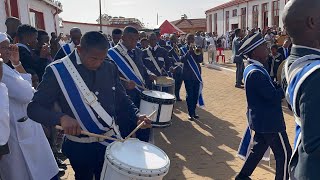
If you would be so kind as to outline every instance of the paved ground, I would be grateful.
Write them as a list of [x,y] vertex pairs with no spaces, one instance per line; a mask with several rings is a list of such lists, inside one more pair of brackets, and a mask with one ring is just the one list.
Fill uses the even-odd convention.
[[[156,145],[165,151],[170,158],[171,162],[170,171],[164,180],[182,180],[186,179],[203,180],[209,179],[220,180],[226,180],[233,179],[237,172],[241,169],[243,162],[236,155],[240,141],[247,124],[245,115],[246,111],[246,102],[244,90],[234,88],[235,73],[231,71],[203,68],[204,90],[204,96],[206,105],[206,109],[198,109],[198,113],[201,118],[197,121],[193,122],[187,121],[186,101],[177,103],[175,107],[172,126],[168,128],[155,130],[155,141]],[[274,179],[274,173],[275,161],[271,160],[271,168],[267,162],[262,162],[251,177],[256,180],[268,180]],[[293,137],[294,124],[292,116],[284,105],[284,111],[289,137],[291,141]],[[73,180],[73,173],[70,167],[63,179]],[[226,67],[234,69],[234,64],[227,64]],[[185,99],[185,91],[182,87],[182,98]]]

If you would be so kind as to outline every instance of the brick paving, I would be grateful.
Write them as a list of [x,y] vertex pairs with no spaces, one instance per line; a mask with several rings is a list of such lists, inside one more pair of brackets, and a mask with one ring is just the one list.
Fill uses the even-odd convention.
[[[173,123],[171,127],[160,129],[155,129],[154,133],[155,139],[155,144],[166,152],[170,158],[171,162],[170,171],[164,180],[182,180],[186,179],[195,180],[226,180],[233,179],[236,174],[241,168],[244,162],[236,156],[238,146],[244,131],[247,125],[246,115],[246,102],[244,90],[234,88],[235,73],[231,71],[203,68],[204,92],[206,107],[205,109],[198,109],[198,114],[200,115],[200,119],[194,122],[188,121],[187,118],[186,101],[176,103],[173,118]],[[273,158],[270,167],[268,162],[261,162],[251,177],[255,180],[268,180],[274,179],[275,163]],[[292,115],[288,109],[284,106],[284,111],[289,137],[292,143],[294,135],[294,123]],[[67,180],[74,180],[74,174],[70,166],[62,179]],[[234,70],[234,64],[228,64],[223,66]],[[183,85],[181,98],[185,99],[184,85]]]

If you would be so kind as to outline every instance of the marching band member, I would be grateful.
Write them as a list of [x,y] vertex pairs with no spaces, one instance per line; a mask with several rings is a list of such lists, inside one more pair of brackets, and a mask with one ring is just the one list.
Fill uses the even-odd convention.
[[20,61],[19,60],[19,53],[17,45],[9,45],[9,40],[5,34],[0,33],[0,53],[5,63],[10,61],[15,69],[10,68],[7,64],[3,64],[3,74],[2,81],[8,89],[10,120],[10,136],[8,141],[10,153],[2,158],[0,162],[0,170],[1,178],[11,180],[19,179],[30,180],[51,179],[58,174],[58,168],[48,142],[44,133],[41,125],[29,119],[26,112],[28,103],[30,102],[33,96],[34,90],[31,85],[31,75],[27,74]]
[[[62,148],[63,153],[69,158],[72,167],[75,172],[75,178],[78,180],[86,180],[100,177],[104,161],[105,150],[110,141],[106,141],[81,135],[79,137],[81,129],[98,134],[103,134],[120,138],[120,133],[118,129],[118,116],[120,113],[127,112],[131,118],[132,122],[136,124],[146,120],[145,127],[149,127],[150,121],[144,116],[140,116],[136,107],[126,94],[120,81],[116,65],[111,61],[105,61],[105,56],[107,52],[108,42],[100,32],[87,32],[81,39],[80,46],[68,56],[49,65],[34,97],[28,108],[28,115],[36,121],[48,126],[53,126],[60,124],[67,135]],[[53,112],[51,109],[56,101],[61,108],[62,112]],[[129,124],[128,119],[125,123]]]
[[147,38],[144,38],[140,40],[141,46],[141,50],[143,50],[149,47],[149,42]]
[[320,95],[320,71],[319,67],[320,53],[320,49],[319,40],[320,42],[319,30],[320,24],[318,20],[319,16],[320,1],[308,0],[292,0],[287,3],[284,9],[283,18],[284,27],[291,38],[293,44],[290,55],[287,59],[283,69],[282,78],[282,83],[283,87],[286,91],[286,98],[292,108],[297,126],[294,147],[294,152],[289,165],[290,180],[314,180],[319,179],[319,172],[318,168],[320,163],[320,158],[319,154],[320,150],[320,126],[319,121],[320,113],[319,109]]
[[[0,106],[0,151],[0,162],[3,155],[9,154],[10,151],[9,150],[8,142],[10,133],[10,126],[9,111],[9,107],[8,90],[5,84],[1,82],[3,74],[3,61],[4,60],[0,59],[0,99],[1,97]],[[1,177],[1,172],[0,174],[0,179]]]
[[155,35],[154,33],[149,36],[149,47],[143,50],[143,62],[147,69],[148,69],[154,74],[157,76],[163,76],[161,75],[168,76],[169,76],[169,68],[170,68],[172,64],[172,60],[169,58],[168,51],[164,48],[157,45],[157,40],[156,33]]
[[143,50],[142,47],[141,41],[142,39],[147,38],[147,36],[146,32],[142,31],[139,33],[139,41],[137,42],[137,46],[136,47],[142,50]]
[[237,175],[236,180],[251,180],[249,178],[269,147],[272,149],[276,160],[276,180],[288,180],[288,171],[287,167],[291,156],[291,148],[286,131],[285,121],[283,115],[281,101],[284,97],[282,89],[273,83],[265,67],[268,67],[268,50],[266,41],[259,32],[246,40],[239,50],[240,55],[246,55],[249,59],[250,65],[246,67],[244,73],[246,96],[247,96],[248,110],[247,114],[249,123],[249,129],[255,131],[253,146],[239,174]]
[[271,46],[270,51],[271,52],[268,58],[268,62],[269,68],[268,66],[268,71],[270,75],[272,80],[281,81],[277,79],[276,80],[277,76],[278,69],[280,65],[284,60],[283,56],[278,52],[278,46],[275,44]]
[[[128,26],[123,30],[122,41],[113,48],[109,49],[108,54],[109,59],[114,61],[118,67],[118,69],[122,77],[129,81],[123,84],[126,89],[126,91],[130,98],[134,103],[138,107],[140,107],[140,94],[142,90],[137,85],[145,87],[151,87],[151,81],[156,80],[156,76],[152,73],[144,66],[142,58],[143,57],[143,53],[140,49],[136,48],[137,40],[138,42],[139,36],[138,31],[133,27]],[[137,138],[143,141],[149,142],[150,129],[141,130],[137,131]],[[121,118],[129,118],[127,114],[123,113]]]
[[182,73],[183,69],[183,65],[180,58],[181,56],[181,51],[179,45],[177,44],[178,42],[176,35],[172,34],[170,37],[170,43],[172,46],[172,47],[169,51],[169,55],[174,61],[173,71],[173,76],[175,80],[175,92],[176,100],[178,101],[182,101],[180,97],[180,90],[182,85],[183,79]]
[[71,42],[66,44],[61,47],[55,56],[54,59],[55,60],[61,59],[66,56],[71,54],[74,50],[80,43],[80,40],[82,36],[81,30],[79,28],[75,27],[70,30],[70,34]]
[[118,44],[121,39],[122,34],[122,30],[120,29],[114,29],[112,32],[112,39],[113,40],[109,41],[109,47],[112,48],[116,45]]
[[[183,70],[183,79],[185,83],[185,86],[187,94],[187,98],[186,98],[188,109],[189,116],[188,119],[192,121],[199,118],[195,111],[198,103],[200,107],[204,106],[203,98],[202,95],[202,91],[203,83],[201,75],[201,69],[200,65],[203,61],[203,55],[202,50],[198,49],[193,45],[195,40],[193,34],[188,34],[186,38],[187,40],[187,45],[183,47],[181,47],[182,57],[181,56],[181,61],[184,65]],[[194,51],[199,51],[197,50],[202,51],[199,53]]]

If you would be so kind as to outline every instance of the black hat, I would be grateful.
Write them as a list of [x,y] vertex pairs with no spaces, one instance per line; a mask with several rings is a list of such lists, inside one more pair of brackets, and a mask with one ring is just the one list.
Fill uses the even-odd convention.
[[239,50],[239,54],[241,55],[245,55],[252,51],[256,48],[262,44],[266,42],[266,41],[260,33],[257,33],[255,34],[245,41],[242,45]]

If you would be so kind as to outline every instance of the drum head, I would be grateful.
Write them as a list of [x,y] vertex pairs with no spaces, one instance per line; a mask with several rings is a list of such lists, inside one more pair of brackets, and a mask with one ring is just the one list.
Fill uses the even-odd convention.
[[159,76],[161,77],[157,77],[156,84],[159,85],[170,85],[174,84],[175,80],[173,78],[164,76]]
[[159,99],[171,100],[175,99],[175,96],[171,95],[173,94],[164,93],[166,92],[154,91],[143,91],[142,93],[147,96]]
[[128,166],[134,169],[149,170],[159,170],[167,167],[170,163],[168,156],[159,148],[151,144],[140,141],[136,139],[129,139],[123,143],[119,142],[115,142],[111,144],[107,151],[107,155],[112,159]]

